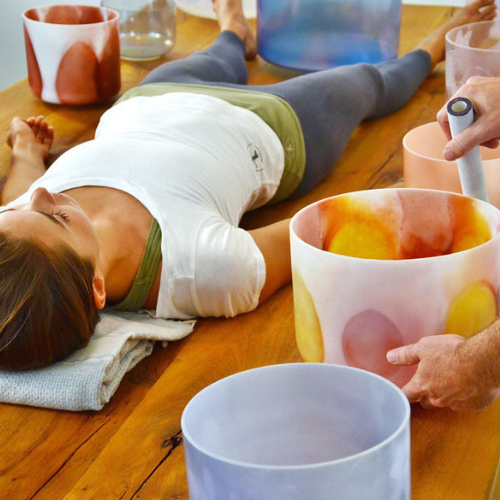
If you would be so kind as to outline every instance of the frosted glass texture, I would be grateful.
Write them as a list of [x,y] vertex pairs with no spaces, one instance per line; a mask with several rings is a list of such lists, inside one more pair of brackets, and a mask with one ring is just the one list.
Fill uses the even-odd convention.
[[376,498],[387,500],[410,500],[409,411],[408,400],[396,386],[384,379],[368,372],[343,366],[308,363],[298,363],[264,367],[240,373],[218,381],[196,395],[186,407],[181,422],[185,444],[190,500],[316,500]]
[[415,367],[399,367],[386,362],[386,352],[390,349],[418,341],[423,336],[452,333],[468,336],[484,328],[497,319],[500,278],[500,211],[490,204],[461,195],[442,191],[411,189],[385,189],[349,193],[326,199],[309,206],[297,213],[291,221],[291,240],[296,337],[299,349],[305,361],[345,364],[371,371],[387,378],[400,386],[404,385],[414,373]]

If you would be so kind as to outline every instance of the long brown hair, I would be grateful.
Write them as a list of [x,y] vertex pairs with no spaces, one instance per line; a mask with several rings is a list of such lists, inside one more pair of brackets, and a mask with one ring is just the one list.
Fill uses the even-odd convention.
[[23,370],[39,368],[63,359],[77,349],[87,344],[99,319],[98,311],[94,304],[93,289],[94,266],[91,260],[80,258],[71,248],[63,246],[53,249],[37,245],[34,241],[10,239],[7,235],[0,233],[0,369],[11,370]]

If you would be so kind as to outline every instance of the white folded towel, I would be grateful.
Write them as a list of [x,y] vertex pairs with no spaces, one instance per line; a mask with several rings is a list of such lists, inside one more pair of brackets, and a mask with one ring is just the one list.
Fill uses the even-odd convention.
[[148,311],[138,313],[103,313],[95,332],[87,346],[75,352],[62,361],[41,369],[20,372],[0,371],[0,402],[11,403],[72,411],[99,410],[108,402],[118,387],[124,375],[140,361],[151,354],[155,340],[163,342],[180,339],[188,335],[193,329],[196,321],[175,321],[152,317]]

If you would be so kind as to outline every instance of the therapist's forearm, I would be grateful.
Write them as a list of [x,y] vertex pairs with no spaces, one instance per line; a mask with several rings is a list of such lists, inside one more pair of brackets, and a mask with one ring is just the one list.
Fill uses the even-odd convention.
[[500,388],[500,319],[479,333],[467,339],[461,346],[462,356],[468,359],[473,359],[478,361],[474,364],[474,369],[476,380],[486,385],[494,390]]

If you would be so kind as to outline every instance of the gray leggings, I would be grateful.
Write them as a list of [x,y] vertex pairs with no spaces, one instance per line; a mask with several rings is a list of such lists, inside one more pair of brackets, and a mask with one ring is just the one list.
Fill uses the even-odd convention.
[[[405,105],[429,73],[431,66],[430,56],[424,50],[416,50],[402,58],[373,65],[362,63],[299,76],[276,84],[247,87],[253,91],[259,91],[279,96],[290,104],[298,117],[304,135],[306,151],[306,168],[304,177],[293,196],[299,196],[307,192],[322,180],[331,170],[342,154],[355,127],[364,119],[380,117],[391,113]],[[141,84],[160,82],[213,85],[232,88],[246,88],[248,76],[244,55],[245,48],[242,40],[231,31],[222,31],[210,49],[196,53],[185,59],[168,62],[158,67],[148,74]]]

